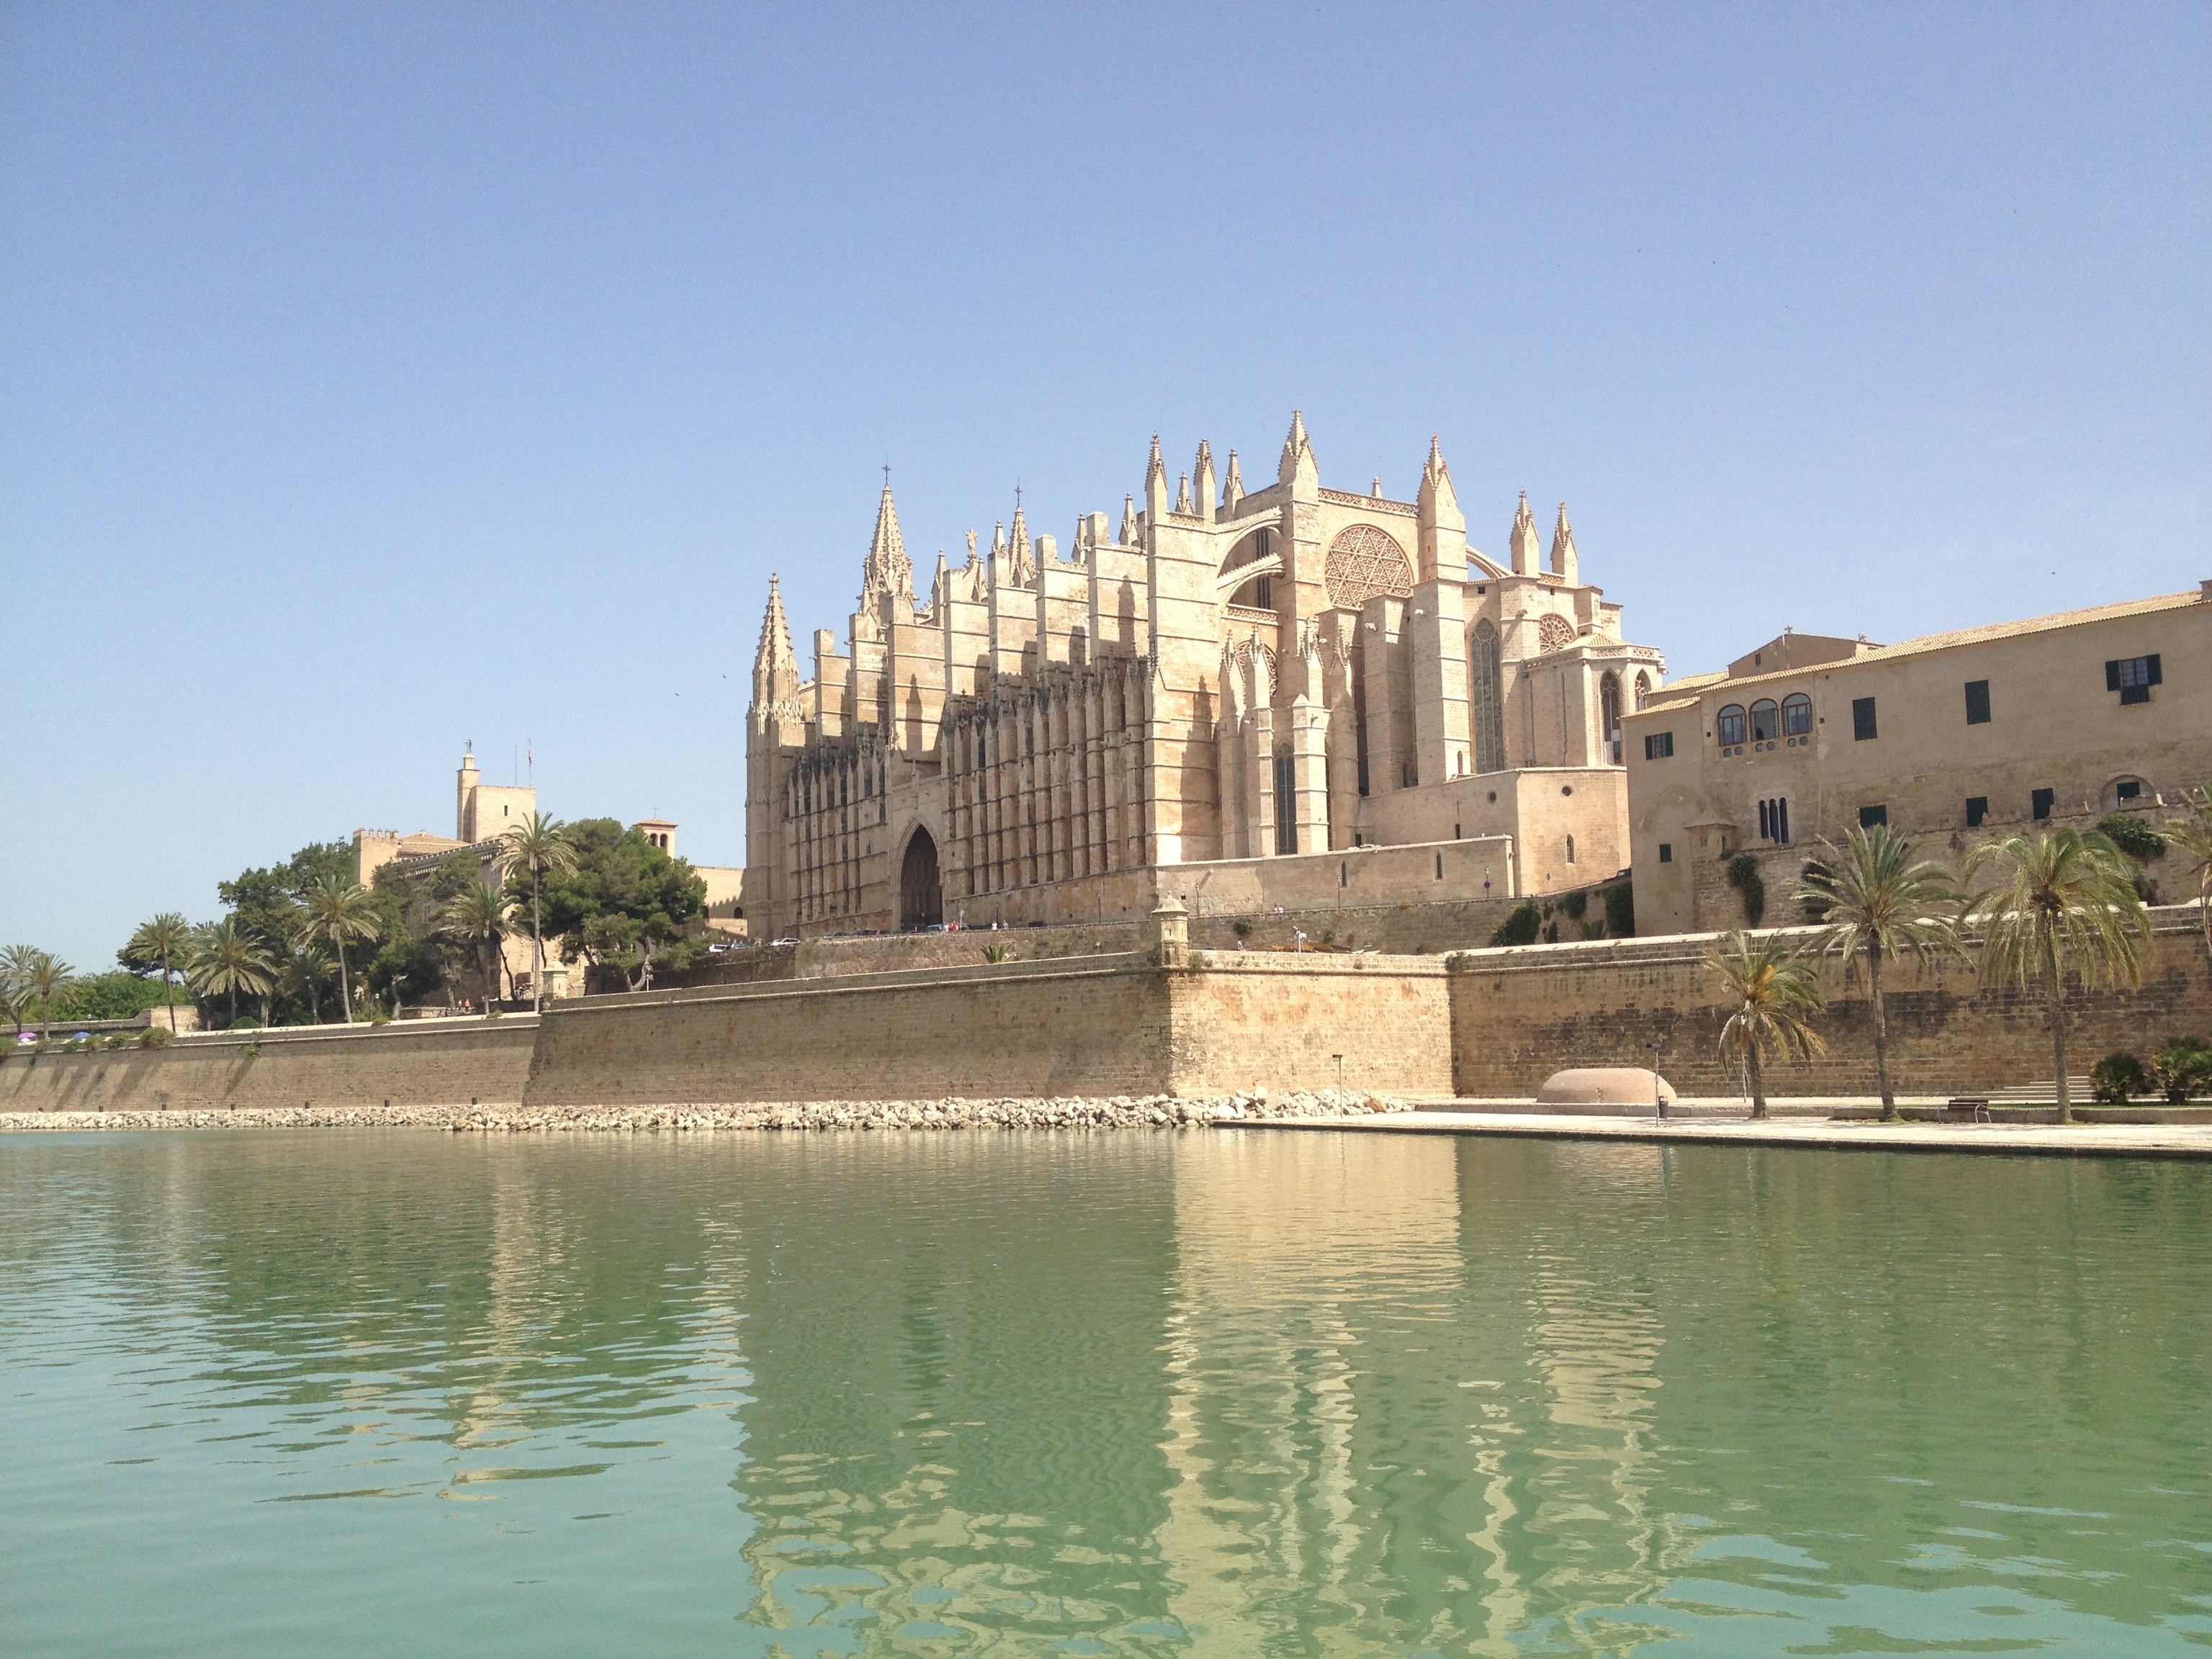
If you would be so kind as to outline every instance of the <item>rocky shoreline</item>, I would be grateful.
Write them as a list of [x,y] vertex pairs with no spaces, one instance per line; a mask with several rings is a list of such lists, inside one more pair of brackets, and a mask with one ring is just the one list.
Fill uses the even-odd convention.
[[1407,1111],[1407,1103],[1362,1091],[1332,1090],[1272,1097],[1264,1091],[1195,1100],[1162,1096],[1096,1098],[940,1099],[878,1103],[817,1102],[557,1107],[503,1105],[341,1106],[212,1110],[0,1113],[0,1131],[44,1131],[375,1127],[427,1127],[454,1133],[535,1133],[747,1130],[809,1131],[1074,1128],[1189,1128],[1258,1120],[1333,1117]]

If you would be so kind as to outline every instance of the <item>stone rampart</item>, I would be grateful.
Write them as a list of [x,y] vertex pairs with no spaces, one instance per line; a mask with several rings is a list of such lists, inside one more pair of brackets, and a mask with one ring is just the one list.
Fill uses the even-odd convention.
[[1346,1088],[1412,1098],[1447,1097],[1452,1086],[1452,1049],[1448,977],[1443,960],[1389,957],[1207,952],[1186,973],[1169,975],[1171,1022],[1170,1081],[1173,1093],[1189,1096],[1248,1091],[1261,1084],[1273,1090]]
[[453,1019],[374,1027],[329,1026],[184,1036],[164,1048],[80,1054],[9,1054],[0,1063],[0,1111],[149,1111],[372,1104],[440,1106],[521,1103],[538,1035],[538,1017],[511,1014],[495,1020]]
[[[1717,1055],[1718,1034],[1728,1016],[1718,978],[1704,957],[1719,935],[1686,936],[1471,951],[1454,957],[1450,973],[1455,1093],[1476,1097],[1532,1097],[1551,1073],[1576,1066],[1654,1066],[1685,1095],[1735,1094],[1741,1080]],[[1893,1083],[1899,1093],[1948,1095],[2020,1086],[2051,1079],[2053,1054],[2042,1000],[2017,988],[1982,982],[1969,962],[1919,969],[1906,962],[1886,968],[1885,1000]],[[2154,910],[2154,950],[2139,991],[2074,993],[2069,998],[2069,1071],[2083,1075],[2101,1055],[2119,1048],[2148,1055],[2177,1036],[2212,1036],[2212,979],[2193,908]],[[1823,971],[1829,1006],[1811,1023],[1827,1044],[1827,1054],[1808,1063],[1769,1060],[1765,1080],[1771,1095],[1868,1096],[1875,1091],[1871,1007],[1863,981],[1832,961]]]
[[1164,976],[1144,957],[1131,954],[665,991],[574,1000],[549,1008],[527,1092],[531,1104],[595,1104],[1143,1094],[1168,1091],[1169,1006]]

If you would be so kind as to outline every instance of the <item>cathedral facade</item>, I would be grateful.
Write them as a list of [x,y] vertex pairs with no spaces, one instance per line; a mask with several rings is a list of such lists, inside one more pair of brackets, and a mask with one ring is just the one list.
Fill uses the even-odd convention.
[[1501,562],[1470,547],[1449,471],[1433,441],[1415,501],[1323,488],[1303,418],[1294,416],[1273,483],[1247,493],[1234,450],[1220,472],[1206,444],[1173,488],[1155,438],[1139,502],[1083,516],[1064,555],[1052,535],[1031,537],[1022,512],[956,568],[940,553],[926,595],[918,592],[887,482],[843,647],[831,629],[813,635],[811,674],[804,676],[774,579],[760,639],[748,723],[746,913],[755,939],[925,927],[1127,919],[1168,895],[1218,909],[1511,896],[1577,887],[1613,876],[1629,862],[1620,719],[1662,683],[1660,654],[1622,638],[1620,606],[1583,581],[1564,503],[1546,557],[1524,494]]

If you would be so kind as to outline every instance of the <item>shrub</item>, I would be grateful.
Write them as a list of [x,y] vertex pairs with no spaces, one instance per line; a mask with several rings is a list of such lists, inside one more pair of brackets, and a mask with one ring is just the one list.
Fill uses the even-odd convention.
[[1634,905],[1632,885],[1624,881],[1604,890],[1605,926],[1608,935],[1616,939],[1633,937],[1635,933]]
[[1569,918],[1579,921],[1585,915],[1588,899],[1587,891],[1577,890],[1563,896],[1559,902],[1559,908]]
[[981,953],[985,962],[991,963],[1000,963],[1008,960],[1011,954],[1010,947],[1003,944],[987,944],[981,947]]
[[2131,1053],[2116,1050],[2097,1061],[2091,1070],[2094,1100],[2100,1103],[2125,1105],[2132,1095],[2147,1091],[2151,1085],[2142,1061]]
[[140,1047],[149,1049],[157,1049],[167,1047],[172,1040],[172,1033],[166,1025],[155,1025],[149,1028],[138,1036],[137,1041]]
[[2157,1090],[2168,1103],[2182,1103],[2212,1083],[2212,1050],[2202,1038],[2183,1036],[2172,1039],[2151,1062],[2148,1083]]
[[1324,929],[1320,935],[1320,943],[1325,945],[1333,945],[1336,939],[1334,929]]
[[1494,932],[1491,940],[1492,946],[1515,946],[1533,944],[1537,939],[1542,926],[1542,915],[1534,904],[1524,900]]
[[2164,836],[2148,823],[2126,813],[2116,812],[2103,817],[2095,827],[2110,839],[2122,853],[2139,865],[2162,859],[2167,847]]
[[1749,853],[1738,853],[1728,860],[1726,873],[1729,884],[1737,889],[1741,896],[1747,925],[1753,928],[1759,927],[1763,919],[1766,894],[1756,860]]
[[1240,917],[1232,922],[1232,932],[1240,939],[1248,939],[1254,930],[1254,924],[1248,919]]

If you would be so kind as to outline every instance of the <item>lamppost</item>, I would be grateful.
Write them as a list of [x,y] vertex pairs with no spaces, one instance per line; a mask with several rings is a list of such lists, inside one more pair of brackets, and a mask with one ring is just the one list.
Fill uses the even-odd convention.
[[1667,1115],[1661,1079],[1657,1068],[1658,1054],[1662,1045],[1656,1041],[1644,1045],[1653,1056],[1651,1069],[1654,1083],[1655,1121],[1666,1121]]

